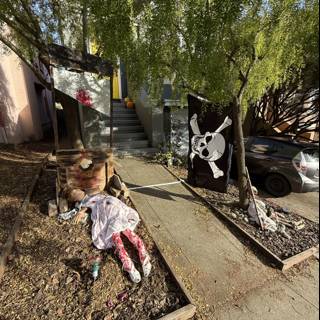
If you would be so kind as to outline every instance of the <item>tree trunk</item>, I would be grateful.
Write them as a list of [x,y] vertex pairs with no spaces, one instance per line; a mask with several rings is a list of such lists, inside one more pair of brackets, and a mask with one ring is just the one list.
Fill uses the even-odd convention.
[[84,1],[82,11],[82,33],[83,51],[86,55],[88,52],[88,33],[87,16],[87,1]]
[[238,177],[239,199],[239,204],[242,209],[247,209],[248,205],[247,188],[247,182],[245,164],[245,149],[243,137],[242,118],[241,99],[237,97],[234,97],[233,102],[233,109],[234,133],[236,144],[237,150],[236,155],[237,161]]

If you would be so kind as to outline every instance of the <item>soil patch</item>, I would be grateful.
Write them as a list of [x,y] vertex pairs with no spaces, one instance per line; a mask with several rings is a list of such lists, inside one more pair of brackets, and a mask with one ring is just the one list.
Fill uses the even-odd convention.
[[31,183],[32,178],[43,158],[45,153],[35,148],[31,150],[31,145],[17,145],[19,146],[0,144],[0,246],[5,242],[12,226],[21,204],[26,194]]
[[[151,237],[141,222],[137,232],[144,240],[150,254],[153,267],[150,277],[145,279],[139,284],[133,284],[124,272],[118,259],[111,251],[100,251],[94,248],[91,241],[90,228],[85,225],[77,225],[71,221],[59,222],[53,217],[47,217],[47,201],[55,198],[55,184],[56,170],[46,168],[41,176],[26,214],[23,227],[13,253],[10,257],[7,270],[2,280],[0,296],[0,320],[23,319],[115,319],[123,320],[130,319],[148,320],[157,319],[188,304],[185,297],[166,266]],[[90,258],[99,254],[103,256],[99,276],[96,281],[92,281]],[[129,254],[134,259],[137,269],[142,272],[136,252],[128,242],[124,241]],[[16,206],[20,205],[17,200]]]
[[[237,202],[239,193],[238,188],[234,185],[229,185],[228,188],[227,193],[221,193],[201,188],[193,188],[215,207],[227,215],[236,223],[282,260],[293,256],[319,244],[319,224],[302,217],[296,213],[285,210],[271,201],[257,197],[257,199],[262,200],[275,210],[285,216],[285,219],[291,222],[295,222],[302,220],[305,226],[302,230],[295,230],[289,227],[286,227],[286,231],[290,238],[289,239],[279,232],[262,231],[256,224],[251,224],[248,220],[248,212],[239,208],[234,204]],[[181,178],[186,179],[187,175],[187,170],[183,167],[170,167],[171,172],[172,171]]]

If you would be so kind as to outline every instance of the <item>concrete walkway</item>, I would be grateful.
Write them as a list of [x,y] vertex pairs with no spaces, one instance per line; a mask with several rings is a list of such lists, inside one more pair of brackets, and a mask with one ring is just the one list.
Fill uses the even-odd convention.
[[[193,298],[202,319],[318,319],[318,307],[319,297],[317,288],[319,283],[318,270],[318,262],[313,260],[308,265],[307,272],[293,275],[294,271],[290,271],[286,276],[262,262],[247,246],[243,245],[237,236],[230,230],[209,210],[201,203],[181,184],[172,184],[162,187],[135,189],[131,193],[138,211],[153,237],[169,262]],[[168,183],[176,181],[162,166],[149,163],[141,159],[131,158],[117,159],[120,166],[116,169],[129,188],[164,183]]]

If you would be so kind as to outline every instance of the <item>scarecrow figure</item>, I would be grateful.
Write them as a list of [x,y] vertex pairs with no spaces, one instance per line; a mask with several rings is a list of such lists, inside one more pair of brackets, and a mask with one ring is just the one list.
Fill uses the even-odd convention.
[[220,132],[232,124],[232,120],[227,116],[221,126],[214,132],[207,132],[202,136],[197,121],[197,114],[195,113],[192,117],[190,121],[190,125],[192,129],[194,135],[191,140],[191,147],[192,151],[190,156],[191,163],[193,167],[193,158],[197,155],[202,159],[208,162],[213,174],[213,177],[216,179],[224,175],[224,172],[217,167],[214,161],[218,160],[224,154],[225,148],[225,140],[223,136]]

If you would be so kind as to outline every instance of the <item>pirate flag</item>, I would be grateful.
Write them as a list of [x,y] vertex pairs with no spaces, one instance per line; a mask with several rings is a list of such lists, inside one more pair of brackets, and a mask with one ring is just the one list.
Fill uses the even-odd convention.
[[200,97],[188,94],[189,115],[188,119],[189,123],[189,149],[188,172],[188,182],[195,186],[201,187],[220,192],[226,192],[230,174],[232,153],[232,121],[229,115],[230,111],[226,109],[216,108],[208,101]]

